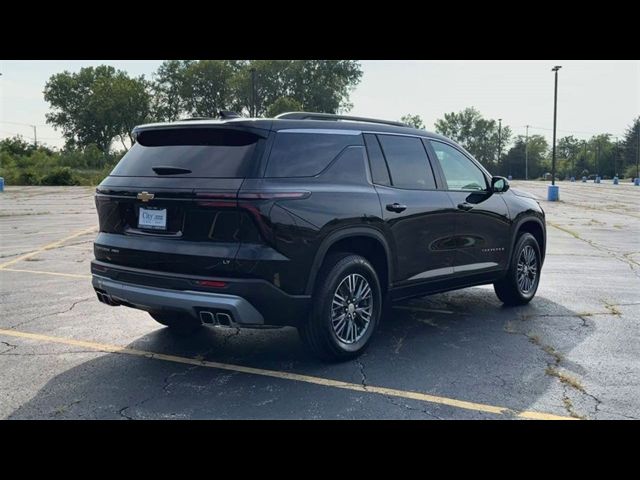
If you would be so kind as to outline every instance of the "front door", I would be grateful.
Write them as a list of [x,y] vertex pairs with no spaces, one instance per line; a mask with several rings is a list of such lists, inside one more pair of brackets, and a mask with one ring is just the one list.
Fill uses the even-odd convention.
[[455,233],[456,254],[454,260],[454,273],[462,276],[494,270],[507,269],[510,233],[510,221],[507,208],[501,193],[491,192],[489,179],[476,163],[456,147],[445,142],[430,140],[429,143],[445,182],[450,199],[457,211]]

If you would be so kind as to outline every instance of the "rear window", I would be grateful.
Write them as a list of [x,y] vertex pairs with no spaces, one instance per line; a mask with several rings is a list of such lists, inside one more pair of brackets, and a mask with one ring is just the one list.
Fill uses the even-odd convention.
[[238,178],[250,176],[253,171],[259,137],[249,132],[217,129],[186,129],[161,129],[141,132],[137,137],[137,141],[111,172],[112,176],[161,176],[174,175],[195,177]]
[[408,189],[436,189],[435,179],[424,147],[420,139],[415,137],[402,136],[380,135],[378,137],[388,164],[392,185],[399,188]]
[[341,134],[296,133],[278,132],[271,151],[265,177],[307,177],[314,176],[322,172],[347,146],[356,145],[362,145],[361,135]]

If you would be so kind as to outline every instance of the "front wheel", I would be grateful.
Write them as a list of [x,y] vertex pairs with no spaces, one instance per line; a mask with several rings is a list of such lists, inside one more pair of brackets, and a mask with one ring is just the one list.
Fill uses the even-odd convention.
[[357,357],[365,350],[378,323],[382,309],[382,300],[381,289],[376,271],[366,259],[358,255],[346,253],[338,253],[327,258],[319,274],[313,300],[312,312],[306,324],[299,329],[301,337],[306,346],[319,358],[330,361],[340,361]]
[[541,258],[540,249],[537,241],[534,236],[528,233],[524,233],[518,239],[515,246],[507,275],[502,279],[494,284],[494,289],[499,299],[506,305],[524,305],[533,299],[537,290],[539,282],[541,270]]

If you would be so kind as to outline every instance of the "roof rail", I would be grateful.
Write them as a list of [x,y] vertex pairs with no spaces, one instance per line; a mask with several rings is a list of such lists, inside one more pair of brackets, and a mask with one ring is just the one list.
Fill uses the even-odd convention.
[[179,119],[178,121],[192,121],[207,120],[211,120],[215,118],[211,117],[197,116],[199,117],[192,117]]
[[395,126],[408,127],[408,125],[401,122],[377,119],[362,117],[325,113],[307,112],[287,112],[276,116],[276,119],[312,120],[331,120],[335,121],[340,120],[344,120],[364,122],[391,125]]

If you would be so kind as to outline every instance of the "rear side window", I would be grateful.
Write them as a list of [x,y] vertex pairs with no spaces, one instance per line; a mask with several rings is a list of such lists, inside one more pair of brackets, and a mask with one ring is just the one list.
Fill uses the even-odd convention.
[[138,134],[137,141],[111,172],[112,176],[159,176],[174,175],[196,177],[231,178],[239,178],[250,176],[255,166],[256,151],[260,139],[257,135],[247,132],[220,129],[194,128],[146,130]]
[[374,134],[364,134],[364,139],[367,150],[373,183],[379,185],[384,185],[388,186],[391,184],[389,174],[383,154],[378,141]]
[[435,179],[424,147],[420,139],[416,137],[411,137],[388,135],[378,135],[387,162],[391,178],[391,182],[394,187],[408,189],[436,189]]
[[319,174],[348,146],[362,144],[359,135],[278,132],[276,136],[270,155],[265,176],[270,177],[311,177]]

